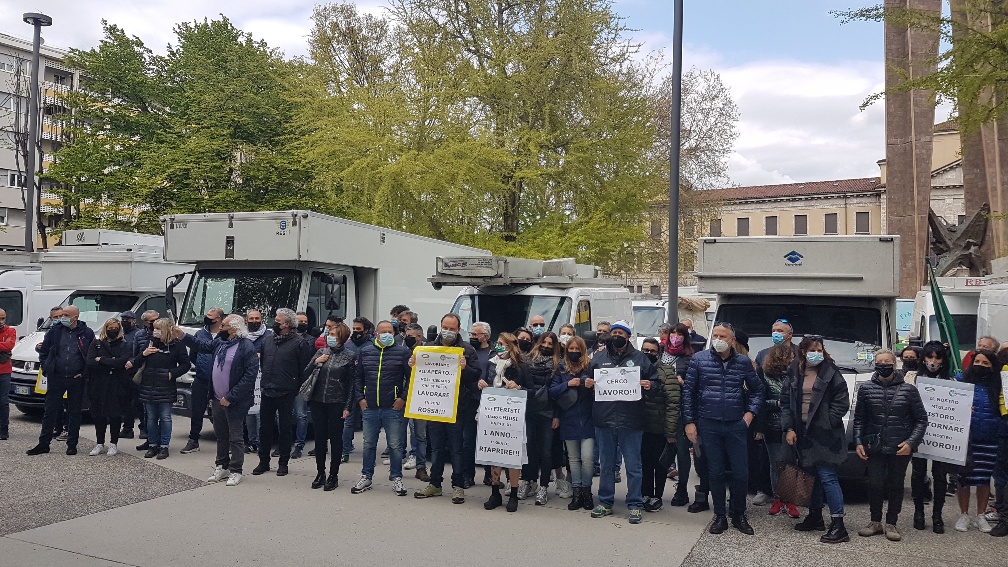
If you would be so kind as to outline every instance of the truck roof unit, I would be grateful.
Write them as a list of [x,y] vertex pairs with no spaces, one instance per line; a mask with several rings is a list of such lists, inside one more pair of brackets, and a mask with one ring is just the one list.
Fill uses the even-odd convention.
[[760,295],[789,295],[883,297],[899,297],[899,235],[863,236],[850,236],[774,237],[709,237],[700,239],[697,266],[697,288],[700,293]]
[[193,270],[191,265],[168,263],[163,260],[163,240],[161,236],[124,232],[89,229],[64,232],[60,244],[40,254],[40,261],[42,268],[42,288],[47,289],[65,289],[107,291],[165,292],[166,279],[175,274]]
[[620,281],[603,277],[601,267],[578,264],[571,258],[544,260],[536,260],[497,256],[475,257],[442,257],[437,257],[435,275],[428,280],[435,286],[453,285],[462,286],[489,286],[534,285],[563,288],[572,287],[624,287]]

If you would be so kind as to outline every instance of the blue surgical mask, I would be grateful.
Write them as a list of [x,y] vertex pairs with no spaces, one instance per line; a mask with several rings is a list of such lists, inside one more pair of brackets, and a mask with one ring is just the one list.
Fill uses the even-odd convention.
[[785,337],[784,333],[778,332],[772,332],[772,340],[774,345],[784,342]]
[[338,346],[339,342],[337,338],[331,335],[326,337],[326,344],[330,347],[334,347]]
[[822,352],[818,351],[811,351],[806,353],[806,359],[808,363],[812,366],[817,366],[824,361],[824,356]]
[[64,325],[69,327],[71,324],[71,319],[68,317],[61,317],[57,319],[57,323]]
[[394,345],[394,335],[391,333],[380,333],[377,340],[380,345],[384,347],[388,347]]
[[538,336],[544,334],[545,330],[545,326],[541,326],[537,325],[532,327],[532,331],[533,335]]

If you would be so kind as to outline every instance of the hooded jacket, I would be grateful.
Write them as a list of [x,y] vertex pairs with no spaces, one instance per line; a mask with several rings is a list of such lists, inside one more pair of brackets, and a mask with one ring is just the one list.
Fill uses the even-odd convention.
[[400,344],[383,347],[375,340],[370,343],[363,345],[357,350],[354,383],[354,401],[359,404],[360,400],[366,400],[368,409],[391,409],[397,398],[405,401],[407,397],[411,370],[408,363],[412,354],[412,350]]

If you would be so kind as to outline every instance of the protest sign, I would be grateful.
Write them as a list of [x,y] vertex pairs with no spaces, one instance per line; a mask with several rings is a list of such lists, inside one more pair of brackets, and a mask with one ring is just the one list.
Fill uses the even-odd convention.
[[412,370],[405,412],[405,417],[409,418],[450,423],[455,423],[460,385],[460,358],[465,351],[459,347],[424,346],[415,348],[414,353],[415,364]]
[[928,415],[928,427],[915,456],[958,465],[965,465],[967,453],[973,398],[974,384],[956,382],[951,380],[917,377],[917,386]]
[[[45,376],[40,368],[38,372],[36,383],[34,387],[34,392],[43,395],[47,394],[48,388],[48,381],[46,376]],[[68,394],[64,392],[63,398],[66,399],[68,398]]]
[[261,372],[259,372],[256,379],[254,387],[254,402],[250,409],[248,413],[251,415],[255,415],[260,413],[261,409]]
[[642,397],[640,367],[636,366],[620,367],[600,368],[595,370],[595,401],[639,401]]
[[496,466],[517,469],[528,462],[525,425],[525,414],[527,399],[527,392],[522,390],[514,390],[499,388],[485,388],[482,392],[478,418],[476,457],[476,464]]

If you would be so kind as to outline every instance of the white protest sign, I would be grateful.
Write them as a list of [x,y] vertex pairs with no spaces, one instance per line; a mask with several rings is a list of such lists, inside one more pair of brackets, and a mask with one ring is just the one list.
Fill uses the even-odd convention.
[[254,402],[250,409],[248,413],[251,415],[255,415],[260,413],[261,403],[261,371],[257,376],[254,387]]
[[476,464],[496,466],[517,469],[528,462],[525,425],[525,414],[527,399],[527,392],[523,390],[514,390],[499,388],[485,388],[482,392],[477,423]]
[[414,350],[414,362],[404,416],[408,418],[451,423],[455,424],[460,384],[460,358],[464,352],[460,347],[435,347],[419,347]]
[[642,399],[640,367],[636,366],[628,367],[613,367],[596,369],[594,378],[595,382],[595,401],[637,401]]
[[973,398],[973,384],[957,382],[949,380],[920,377],[917,380],[917,387],[928,415],[928,427],[915,456],[958,465],[965,465],[967,453]]

